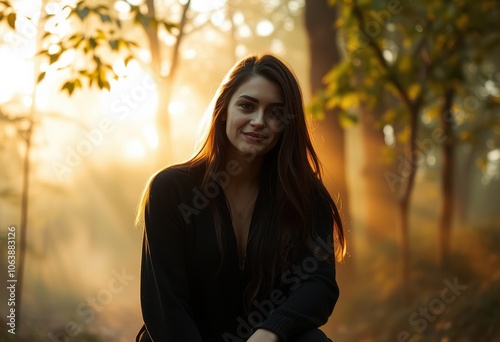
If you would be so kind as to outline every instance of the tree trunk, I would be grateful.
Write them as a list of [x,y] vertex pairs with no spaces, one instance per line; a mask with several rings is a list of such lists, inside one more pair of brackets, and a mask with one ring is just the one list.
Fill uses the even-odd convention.
[[407,181],[403,181],[401,195],[399,199],[399,212],[400,212],[398,225],[401,236],[402,260],[401,268],[402,275],[403,299],[406,304],[409,304],[411,295],[410,290],[410,240],[409,235],[410,231],[409,218],[409,213],[411,197],[413,191],[418,164],[415,158],[417,145],[416,145],[418,126],[418,120],[419,106],[413,105],[410,109],[410,124],[409,122],[410,134],[409,141],[406,147],[406,152],[404,158],[406,164],[410,168],[400,175]]
[[[36,99],[38,86],[37,82],[40,68],[40,58],[34,57],[34,72],[33,76],[34,82],[28,127],[26,131],[25,142],[25,153],[23,163],[21,205],[20,224],[18,234],[20,238],[17,259],[18,257],[18,267],[16,291],[17,300],[16,307],[16,329],[20,331],[22,324],[22,313],[25,306],[23,302],[23,291],[27,249],[28,231],[29,198],[30,182],[31,158],[32,139],[34,131],[34,126],[36,111]],[[43,28],[45,24],[44,15],[41,14],[37,26],[36,47],[36,51],[40,51],[41,45]],[[42,0],[41,7],[43,11],[47,2],[46,0]]]
[[[167,164],[170,157],[170,133],[171,129],[168,108],[170,96],[167,97],[171,88],[167,77],[163,77],[161,73],[162,55],[158,35],[158,26],[154,20],[150,20],[149,25],[145,27],[146,34],[149,42],[151,57],[151,70],[152,76],[156,82],[157,86],[158,100],[158,105],[156,115],[156,124],[158,138],[157,161],[158,167],[162,167]],[[149,18],[156,19],[156,14],[154,0],[146,0],[147,10],[147,15]]]
[[[322,80],[328,71],[340,61],[340,56],[336,40],[336,32],[334,28],[334,23],[337,17],[337,8],[329,6],[326,0],[306,2],[305,10],[306,26],[309,38],[311,91],[313,95],[325,86]],[[326,166],[327,174],[324,180],[326,186],[335,199],[340,195],[341,203],[341,208],[347,228],[350,226],[349,201],[347,187],[344,131],[339,122],[337,110],[328,110],[324,120],[319,122],[315,132],[321,135],[321,140],[315,147],[321,160]]]
[[454,143],[455,141],[453,131],[454,121],[454,117],[451,111],[454,95],[454,90],[447,90],[445,96],[445,100],[441,117],[441,127],[446,138],[443,145],[442,154],[441,185],[442,196],[439,221],[439,244],[438,261],[440,266],[444,269],[447,264],[447,259],[449,252],[453,213],[453,191],[454,169],[455,160],[454,151]]
[[[475,174],[475,162],[474,162],[479,154],[479,149],[476,144],[469,144],[467,151],[461,148],[461,153],[457,155],[455,164],[458,165],[454,173],[455,178],[454,181],[454,194],[456,194],[454,200],[454,205],[456,209],[456,212],[459,225],[466,226],[469,222],[469,216],[471,204],[471,197]],[[461,157],[460,160],[457,158]]]
[[[325,167],[325,176],[323,180],[328,190],[339,207],[344,225],[344,231],[348,244],[348,256],[355,255],[354,237],[352,233],[352,221],[349,210],[349,201],[346,174],[345,140],[344,131],[338,119],[338,111],[330,110],[325,113],[325,119],[318,122],[315,130],[316,140],[320,142],[315,144],[315,148],[321,161]],[[330,69],[339,63],[340,56],[336,40],[337,33],[334,28],[334,23],[337,17],[337,7],[330,7],[327,0],[306,1],[305,12],[306,26],[309,38],[310,64],[310,75],[311,91],[313,95],[319,90],[324,88],[323,78]],[[342,267],[337,270],[337,278],[340,284],[346,284],[344,294],[348,297],[357,291],[352,284],[356,282],[356,272],[353,258],[346,258],[346,267]]]
[[[171,160],[173,153],[171,135],[172,130],[169,112],[169,105],[173,94],[175,75],[178,67],[180,48],[185,33],[184,31],[187,20],[187,14],[190,4],[189,0],[183,6],[181,20],[178,26],[178,35],[172,51],[171,62],[169,73],[165,76],[161,74],[162,64],[162,56],[158,36],[158,26],[152,20],[149,26],[145,27],[146,32],[149,42],[151,54],[151,65],[153,77],[156,81],[158,89],[158,105],[156,117],[157,131],[159,144],[157,153],[157,164],[159,168],[165,167]],[[147,16],[150,18],[156,18],[156,13],[154,4],[154,0],[145,0],[148,8]]]

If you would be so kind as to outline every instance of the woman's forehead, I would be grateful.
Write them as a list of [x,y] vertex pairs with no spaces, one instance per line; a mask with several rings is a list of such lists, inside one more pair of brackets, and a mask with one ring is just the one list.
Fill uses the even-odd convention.
[[239,98],[246,98],[255,102],[283,104],[284,100],[283,96],[283,92],[281,88],[277,83],[270,80],[262,76],[257,75],[252,77],[245,82],[237,89],[233,95],[232,100],[235,100]]

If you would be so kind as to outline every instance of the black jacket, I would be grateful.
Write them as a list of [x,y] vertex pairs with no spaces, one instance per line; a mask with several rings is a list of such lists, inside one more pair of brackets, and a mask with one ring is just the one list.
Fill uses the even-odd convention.
[[[239,269],[236,241],[222,188],[215,182],[208,187],[201,188],[202,171],[189,170],[185,167],[169,167],[156,175],[150,186],[149,203],[146,209],[141,274],[141,305],[145,324],[138,335],[138,341],[197,342],[244,341],[258,326],[274,332],[285,342],[296,335],[324,324],[328,319],[339,296],[339,291],[335,278],[335,266],[332,255],[332,233],[333,219],[328,210],[319,208],[316,221],[321,233],[316,239],[316,247],[303,253],[299,261],[290,270],[281,286],[272,291],[268,299],[257,302],[248,314],[243,309],[243,292],[248,281],[248,270],[256,265],[246,264],[243,271]],[[227,231],[231,247],[228,251],[227,258],[235,261],[221,271],[219,267],[221,258],[216,238],[212,211],[209,202],[210,197],[215,199],[222,216],[222,225]],[[251,228],[262,210],[266,210],[266,192],[261,190],[256,201],[251,223]]]

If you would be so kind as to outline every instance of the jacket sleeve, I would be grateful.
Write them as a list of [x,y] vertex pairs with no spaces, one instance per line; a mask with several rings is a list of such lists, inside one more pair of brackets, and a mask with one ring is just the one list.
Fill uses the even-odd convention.
[[297,263],[293,265],[285,275],[284,282],[286,289],[278,289],[278,292],[288,295],[283,303],[274,310],[270,314],[261,324],[256,326],[253,330],[261,328],[269,330],[277,334],[281,342],[288,341],[294,337],[306,331],[317,328],[325,324],[331,314],[339,296],[339,289],[335,277],[335,265],[333,245],[333,217],[329,210],[324,207],[318,209],[316,223],[316,234],[310,247],[302,254]]
[[176,171],[168,170],[157,175],[150,185],[149,200],[146,209],[141,271],[141,307],[147,333],[153,342],[170,341],[183,341],[202,342],[201,338],[193,318],[193,312],[190,302],[190,295],[187,277],[187,247],[185,230],[187,226],[181,216],[178,207],[181,198],[178,190],[179,182],[175,180]]

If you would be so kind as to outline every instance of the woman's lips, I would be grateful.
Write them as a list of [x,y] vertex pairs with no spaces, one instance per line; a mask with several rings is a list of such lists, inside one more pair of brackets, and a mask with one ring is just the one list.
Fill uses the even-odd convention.
[[243,133],[248,140],[252,142],[259,142],[263,141],[266,137],[266,136],[260,133],[252,132],[243,132]]

